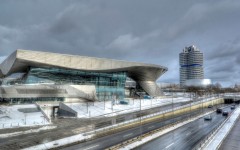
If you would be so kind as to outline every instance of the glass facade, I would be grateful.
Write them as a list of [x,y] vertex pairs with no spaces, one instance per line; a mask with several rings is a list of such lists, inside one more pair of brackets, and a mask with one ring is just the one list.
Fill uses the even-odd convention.
[[65,84],[86,85],[95,85],[96,89],[97,96],[99,100],[120,99],[124,99],[125,87],[126,78],[127,78],[126,72],[96,72],[73,70],[69,69],[53,68],[30,68],[30,69],[27,75],[24,80],[24,84],[48,83],[61,84]]
[[49,101],[62,101],[63,103],[64,99],[65,98],[59,97],[44,97],[38,98],[39,97],[35,98],[16,98],[4,99],[10,102],[12,104],[26,104],[38,102]]

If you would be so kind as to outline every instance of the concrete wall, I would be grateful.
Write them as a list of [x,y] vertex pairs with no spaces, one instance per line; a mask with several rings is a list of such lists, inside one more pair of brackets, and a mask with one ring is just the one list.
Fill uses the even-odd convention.
[[76,117],[77,117],[78,113],[74,110],[72,109],[68,106],[61,102],[59,104],[59,108],[58,112],[60,116]]

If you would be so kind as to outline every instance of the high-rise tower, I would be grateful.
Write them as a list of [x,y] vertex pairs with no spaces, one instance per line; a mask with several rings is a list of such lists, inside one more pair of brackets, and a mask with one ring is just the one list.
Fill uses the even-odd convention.
[[186,80],[193,79],[204,79],[203,62],[203,53],[193,45],[192,46],[186,47],[182,50],[184,51],[179,54],[180,73],[180,85],[181,87],[184,86]]

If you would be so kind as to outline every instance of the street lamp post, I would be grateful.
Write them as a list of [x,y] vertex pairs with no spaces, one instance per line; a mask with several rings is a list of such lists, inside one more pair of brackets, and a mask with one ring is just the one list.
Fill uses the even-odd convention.
[[[173,126],[175,122],[175,120],[174,116],[175,118],[174,113],[174,109],[173,96],[173,91],[171,92],[172,94],[171,93],[172,99],[172,106],[173,120]],[[173,138],[172,136],[173,140],[172,140],[173,142],[175,137],[174,136],[175,133],[173,129]]]
[[142,101],[140,97],[140,142],[142,139],[142,119],[141,108],[142,106],[141,101]]
[[140,101],[139,105],[140,105],[139,111],[140,123],[140,139],[139,139],[141,142],[142,138],[142,120],[141,107],[142,107],[141,100],[141,95],[139,99]]
[[26,115],[28,114],[24,113],[25,119],[25,126],[27,122],[26,119],[27,118]]
[[192,109],[191,110],[192,102],[193,100],[191,95],[192,95],[190,91],[190,119],[191,121],[191,117]]

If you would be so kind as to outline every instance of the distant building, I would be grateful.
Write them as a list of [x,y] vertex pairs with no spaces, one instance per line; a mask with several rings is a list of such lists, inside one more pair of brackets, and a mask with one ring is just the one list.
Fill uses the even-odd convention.
[[186,47],[182,50],[184,51],[179,54],[180,73],[180,86],[182,87],[184,86],[186,81],[188,80],[195,79],[204,79],[203,62],[203,53],[193,45],[192,46]]

